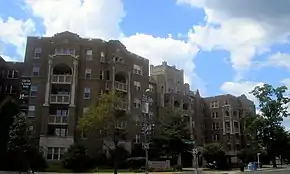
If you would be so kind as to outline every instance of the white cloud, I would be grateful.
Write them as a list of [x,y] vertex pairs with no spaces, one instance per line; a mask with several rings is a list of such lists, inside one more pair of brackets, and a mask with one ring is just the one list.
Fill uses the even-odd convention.
[[[186,41],[173,39],[170,35],[164,38],[156,37],[147,34],[137,33],[131,36],[124,36],[120,27],[120,23],[125,16],[125,13],[122,0],[24,0],[26,10],[30,10],[34,16],[40,18],[45,29],[45,36],[51,36],[59,32],[62,32],[67,30],[78,34],[83,37],[88,37],[101,38],[106,40],[111,39],[120,39],[126,46],[129,50],[149,59],[151,64],[161,64],[162,61],[166,61],[170,64],[178,66],[176,67],[185,70],[185,80],[192,83],[194,88],[202,88],[201,91],[205,91],[204,86],[202,81],[194,71],[194,64],[193,60],[199,50],[195,44]],[[25,34],[21,39],[25,39]],[[15,42],[14,45],[19,46]],[[20,33],[16,31],[15,33]]]
[[121,32],[119,25],[125,15],[123,4],[121,0],[25,0],[26,3],[36,17],[40,17],[43,21],[43,23],[46,32],[45,35],[51,36],[59,32],[68,30],[72,32],[77,33],[82,36],[91,37],[100,37],[106,39],[115,38],[120,36]]
[[149,58],[151,64],[155,65],[159,64],[163,61],[167,61],[170,64],[174,64],[177,68],[184,69],[185,73],[186,73],[185,77],[185,81],[192,84],[192,80],[196,80],[198,79],[193,77],[195,76],[194,69],[195,65],[194,64],[193,59],[198,52],[198,48],[184,41],[180,40],[176,40],[170,37],[170,36],[166,38],[154,37],[150,35],[142,34],[137,34],[128,37],[124,37],[120,40],[127,46],[128,50],[135,52],[144,57]]
[[[34,23],[31,19],[25,20],[27,21],[18,20],[12,17],[9,17],[5,22],[0,16],[0,42],[5,43],[3,44],[11,45],[16,47],[16,50],[17,56],[21,57],[16,60],[23,59],[25,48],[26,40],[26,36],[36,30],[35,29]],[[2,57],[8,57],[6,56],[2,55],[4,56]],[[13,60],[15,60],[14,57]]]
[[290,5],[290,1],[286,0],[274,1],[254,0],[177,0],[177,4],[188,4],[195,7],[204,9],[206,16],[206,22],[205,26],[194,26],[190,34],[192,42],[198,44],[202,50],[226,50],[230,52],[232,66],[238,73],[241,81],[244,72],[251,68],[255,55],[268,51],[270,45],[277,42],[285,42],[289,33],[289,28],[290,26],[288,20],[290,16],[290,13],[287,7]]
[[257,100],[253,95],[248,92],[250,92],[257,86],[261,86],[265,83],[261,82],[257,82],[245,81],[243,82],[225,82],[222,84],[220,89],[224,92],[227,93],[232,94],[236,96],[238,96],[244,94],[248,97],[247,98],[253,101],[255,101],[254,102],[256,106],[258,105],[258,101]]
[[[264,66],[272,66],[283,67],[289,69],[290,67],[290,54],[286,53],[283,53],[279,52],[274,54],[269,57],[268,61],[261,65]],[[289,86],[290,88],[290,85]]]

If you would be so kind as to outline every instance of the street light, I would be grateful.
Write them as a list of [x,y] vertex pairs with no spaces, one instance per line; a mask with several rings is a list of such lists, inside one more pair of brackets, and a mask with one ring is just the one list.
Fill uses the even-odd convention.
[[146,89],[145,92],[142,97],[142,113],[144,124],[142,124],[142,128],[144,136],[144,142],[143,147],[145,151],[145,173],[148,174],[148,167],[149,169],[148,162],[148,156],[149,144],[147,138],[147,134],[151,127],[147,126],[148,122],[148,119],[147,119],[149,112],[149,105],[147,93],[150,92],[150,89]]

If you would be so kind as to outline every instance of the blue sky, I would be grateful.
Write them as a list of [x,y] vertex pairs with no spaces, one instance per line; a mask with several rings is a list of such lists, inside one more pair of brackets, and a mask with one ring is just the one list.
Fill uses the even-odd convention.
[[253,1],[249,0],[165,0],[148,0],[144,1],[132,0],[14,0],[8,1],[0,0],[0,53],[6,60],[22,60],[24,55],[26,35],[41,35],[50,36],[58,32],[69,30],[85,37],[94,37],[106,39],[119,39],[126,45],[129,50],[149,59],[152,64],[159,64],[164,61],[183,69],[185,73],[185,80],[190,83],[192,89],[199,89],[204,96],[226,93],[237,95],[245,93],[249,98],[254,99],[248,92],[255,86],[264,83],[269,83],[275,85],[286,85],[290,87],[290,49],[289,41],[290,25],[288,20],[290,16],[290,2],[286,0],[271,2],[260,0]]

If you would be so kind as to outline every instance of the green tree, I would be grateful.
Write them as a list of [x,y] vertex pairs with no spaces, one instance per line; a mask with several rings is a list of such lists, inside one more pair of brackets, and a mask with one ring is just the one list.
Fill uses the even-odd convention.
[[113,149],[104,142],[103,143],[109,150],[112,154],[114,161],[114,173],[117,174],[119,157],[119,152],[122,147],[120,147],[120,141],[125,139],[126,134],[125,130],[118,128],[118,118],[124,113],[118,109],[121,104],[121,95],[113,91],[111,92],[102,94],[97,101],[93,103],[83,117],[79,119],[78,125],[78,129],[83,131],[86,133],[95,134],[99,136],[99,138],[108,139],[112,141],[114,145]]
[[185,119],[188,117],[183,117],[182,114],[169,108],[166,108],[164,113],[165,114],[155,120],[155,132],[152,137],[152,147],[150,151],[150,152],[160,156],[173,156],[175,157],[186,151],[191,150],[191,146],[193,146],[186,143],[186,142],[190,141],[190,130],[189,123],[188,119]]
[[202,155],[207,162],[208,163],[213,163],[215,160],[217,167],[217,168],[222,169],[226,167],[226,157],[225,153],[222,149],[222,148],[221,144],[217,143],[210,143],[205,145],[202,151]]
[[13,121],[13,116],[19,113],[19,108],[17,104],[13,98],[9,96],[6,96],[0,103],[0,135],[1,139],[0,146],[0,169],[5,167],[4,164],[4,163],[6,160],[7,147],[7,143],[9,139],[9,128]]
[[273,163],[273,167],[277,167],[276,162],[276,156],[281,154],[278,149],[285,149],[285,144],[276,143],[279,141],[286,141],[284,134],[285,134],[285,129],[280,125],[284,118],[289,116],[288,109],[288,105],[290,101],[290,98],[286,96],[287,87],[285,86],[278,87],[276,88],[268,84],[264,84],[263,86],[256,86],[250,93],[254,95],[258,99],[259,105],[260,110],[263,115],[256,118],[252,118],[252,123],[248,127],[254,138],[259,143],[266,148],[267,153],[271,158]]
[[62,163],[65,168],[70,169],[75,172],[85,172],[91,167],[92,167],[90,158],[87,154],[86,152],[86,148],[82,145],[76,144],[72,145],[71,145],[68,150],[64,155],[64,157]]
[[44,169],[46,166],[46,162],[43,157],[43,156],[39,151],[39,150],[32,142],[32,140],[30,136],[29,128],[29,124],[27,119],[25,115],[21,114],[18,114],[13,117],[13,122],[10,128],[9,133],[9,140],[7,145],[8,149],[7,164],[11,170],[12,169],[13,169],[21,171],[26,171],[29,167],[35,170],[40,169]]

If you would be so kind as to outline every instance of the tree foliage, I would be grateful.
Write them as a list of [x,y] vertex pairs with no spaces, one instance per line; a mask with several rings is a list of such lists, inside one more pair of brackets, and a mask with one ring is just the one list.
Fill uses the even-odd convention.
[[156,155],[156,152],[161,155],[166,155],[175,156],[179,154],[188,150],[191,146],[187,144],[186,145],[186,141],[190,141],[190,134],[189,121],[182,117],[182,114],[176,111],[171,110],[173,109],[166,108],[165,112],[164,113],[161,117],[157,118],[155,126],[155,132],[153,136],[152,137],[152,150]]
[[[119,144],[120,141],[125,139],[126,132],[122,129],[118,128],[118,118],[123,112],[119,110],[119,106],[120,106],[122,101],[121,99],[121,95],[113,91],[105,93],[100,96],[98,100],[93,103],[83,117],[79,119],[78,125],[78,129],[87,133],[94,134],[101,136],[101,138],[107,138],[111,140],[114,144],[114,149],[112,149],[107,144],[107,148],[114,151],[113,155],[115,160],[114,164],[114,169],[115,169],[114,173],[117,173],[118,158]],[[105,143],[104,141],[104,145],[106,145]]]
[[10,128],[9,133],[9,140],[7,145],[8,149],[7,160],[6,166],[7,165],[9,169],[13,169],[22,171],[26,171],[29,167],[35,170],[42,169],[46,168],[46,162],[43,157],[42,153],[39,151],[38,147],[34,145],[32,140],[30,136],[29,125],[28,121],[25,115],[23,114],[18,114],[13,117],[13,122]]
[[202,154],[205,159],[208,163],[212,163],[214,161],[218,161],[218,160],[220,156],[220,155],[224,155],[225,154],[223,150],[222,151],[222,146],[218,143],[210,143],[205,145],[202,151]]
[[9,96],[3,99],[0,103],[0,135],[1,139],[0,146],[0,168],[5,167],[3,166],[5,159],[5,155],[7,152],[7,143],[9,139],[9,129],[13,121],[13,116],[17,114],[18,114],[19,110],[18,106],[14,99],[11,97]]
[[86,152],[86,148],[82,145],[76,144],[72,145],[71,145],[68,150],[64,155],[63,161],[62,162],[64,167],[68,169],[70,169],[75,172],[85,172],[91,167],[92,167],[90,158],[87,154]]
[[210,143],[205,145],[202,151],[202,155],[208,163],[213,163],[215,160],[218,169],[226,169],[228,167],[227,164],[225,152],[222,149],[222,145],[218,143]]
[[281,125],[282,120],[289,116],[288,110],[290,99],[286,94],[287,88],[286,86],[282,86],[276,88],[268,84],[264,84],[263,86],[259,86],[255,87],[253,91],[249,92],[252,94],[258,99],[259,104],[259,108],[262,114],[254,116],[247,116],[246,127],[247,131],[252,136],[253,140],[257,142],[262,146],[266,148],[267,153],[273,160],[273,166],[276,167],[276,162],[275,157],[282,154],[286,150],[289,143],[289,135]]
[[85,132],[101,133],[100,136],[107,137],[111,138],[113,140],[114,144],[117,144],[123,137],[122,130],[121,130],[117,128],[119,112],[118,107],[121,103],[121,100],[118,93],[117,93],[113,91],[111,92],[102,94],[98,100],[92,104],[86,112],[84,116],[85,117],[80,118],[79,122],[78,123],[78,129]]

